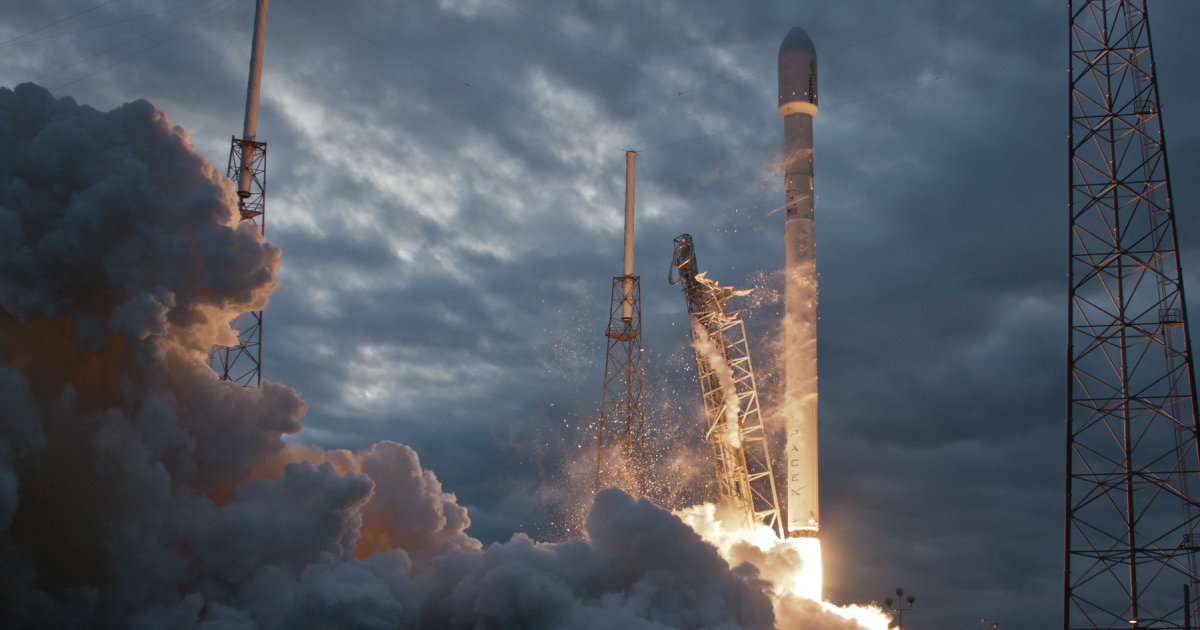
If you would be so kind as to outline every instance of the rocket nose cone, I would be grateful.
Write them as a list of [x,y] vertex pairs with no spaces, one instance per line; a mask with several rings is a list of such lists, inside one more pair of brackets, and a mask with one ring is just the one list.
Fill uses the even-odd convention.
[[806,53],[816,56],[815,46],[809,36],[801,27],[794,27],[789,32],[783,41],[780,48],[779,53],[780,59],[789,53]]
[[817,57],[815,48],[810,37],[802,28],[794,27],[788,33],[781,45],[778,58],[779,96],[780,113],[785,117],[794,113],[816,114],[818,101],[817,96]]

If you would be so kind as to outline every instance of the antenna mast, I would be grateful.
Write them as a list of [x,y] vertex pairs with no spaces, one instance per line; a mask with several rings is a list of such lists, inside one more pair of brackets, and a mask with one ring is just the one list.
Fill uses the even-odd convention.
[[1189,629],[1195,610],[1189,593],[1197,591],[1198,505],[1190,490],[1198,482],[1197,417],[1194,372],[1165,143],[1145,0],[1076,0],[1068,3],[1070,19],[1069,217],[1070,221],[1069,309],[1063,629],[1090,630],[1104,628]]
[[634,496],[644,495],[646,490],[645,434],[644,419],[640,284],[640,277],[633,275],[636,152],[629,150],[626,154],[626,181],[623,274],[613,278],[609,323],[606,332],[608,340],[599,430],[595,490],[615,486]]
[[[264,47],[268,0],[256,0],[256,7],[243,133],[242,139],[233,136],[227,175],[236,183],[241,222],[252,222],[265,236],[265,203],[266,143],[256,141],[263,52]],[[263,312],[259,311],[241,314],[231,325],[238,331],[238,346],[212,348],[209,355],[210,366],[220,375],[221,380],[231,380],[247,387],[257,387],[261,382]]]
[[691,321],[691,338],[707,420],[706,440],[711,445],[721,501],[723,505],[743,514],[746,528],[758,522],[767,525],[782,539],[787,535],[781,515],[744,324],[739,310],[728,307],[727,299],[750,293],[720,286],[700,272],[690,235],[685,234],[675,239],[675,250],[668,280],[673,285],[682,283]]

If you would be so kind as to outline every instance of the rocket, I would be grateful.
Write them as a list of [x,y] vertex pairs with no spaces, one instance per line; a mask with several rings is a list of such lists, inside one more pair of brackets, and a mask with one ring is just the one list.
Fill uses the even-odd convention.
[[784,338],[785,389],[783,411],[786,435],[787,529],[789,537],[815,537],[819,528],[817,416],[817,283],[814,239],[813,120],[818,111],[816,51],[811,39],[803,29],[796,27],[790,30],[781,45],[778,58],[779,111],[784,121],[783,165],[785,174],[785,293]]

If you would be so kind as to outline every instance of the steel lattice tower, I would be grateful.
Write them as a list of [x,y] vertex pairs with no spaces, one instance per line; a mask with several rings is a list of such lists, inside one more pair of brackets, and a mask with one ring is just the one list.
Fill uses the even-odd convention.
[[[227,176],[235,182],[239,201],[240,221],[253,223],[265,237],[266,142],[256,142],[257,123],[268,0],[256,0],[256,7],[243,133],[242,139],[233,136]],[[263,312],[257,311],[242,314],[230,324],[238,332],[238,345],[229,347],[213,347],[209,353],[209,364],[218,374],[221,380],[230,380],[247,387],[257,387],[261,384]]]
[[[618,487],[635,497],[646,493],[646,478],[641,321],[640,276],[618,276],[613,278],[609,323],[606,331],[607,347],[604,385],[600,420],[595,490],[611,486]],[[624,319],[627,284],[631,284],[629,299],[632,318]]]
[[1066,513],[1063,630],[1189,627],[1193,609],[1186,594],[1196,586],[1197,504],[1190,490],[1198,470],[1197,429],[1192,355],[1148,17],[1144,0],[1070,1],[1070,239]]
[[617,487],[634,496],[644,495],[646,491],[645,427],[643,395],[640,277],[634,275],[634,232],[636,152],[630,151],[626,153],[626,179],[623,275],[613,277],[609,319],[606,331],[607,351],[599,428],[595,488]]
[[[235,138],[232,142],[228,168],[228,177],[238,183],[240,222],[250,222],[259,228],[261,234],[265,235],[266,143]],[[212,348],[209,358],[210,364],[223,380],[230,380],[248,387],[257,387],[261,381],[263,311],[256,311],[242,314],[231,324],[238,332],[238,346]]]
[[[705,439],[711,445],[721,503],[744,515],[746,525],[762,523],[770,527],[781,539],[787,536],[781,514],[744,325],[740,312],[726,304],[729,298],[749,293],[720,286],[700,272],[690,235],[685,234],[675,239],[675,248],[669,280],[672,285],[682,283],[689,315],[694,323],[690,328],[699,384],[704,401],[707,423]],[[737,427],[730,427],[729,422],[735,416]],[[709,348],[708,354],[701,350],[705,345]],[[723,368],[726,372],[724,380],[720,372]]]

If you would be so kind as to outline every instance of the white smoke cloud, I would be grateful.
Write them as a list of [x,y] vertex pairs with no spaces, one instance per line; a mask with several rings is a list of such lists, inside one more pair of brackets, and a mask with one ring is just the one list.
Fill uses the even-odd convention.
[[692,319],[692,344],[698,354],[706,360],[717,377],[723,392],[723,414],[725,418],[723,425],[725,442],[736,448],[741,446],[741,435],[739,419],[740,413],[740,401],[732,369],[724,353],[709,336],[705,328],[698,320]]
[[[204,360],[210,345],[233,341],[232,316],[267,304],[281,252],[238,220],[233,187],[190,144],[189,135],[144,101],[101,113],[27,84],[0,94],[0,400],[0,627],[249,630],[325,628],[766,628],[775,625],[771,586],[751,563],[732,565],[676,515],[612,489],[597,494],[585,524],[586,538],[553,544],[538,543],[521,534],[486,549],[468,534],[469,515],[408,447],[387,441],[355,453],[284,444],[281,436],[298,431],[306,407],[295,390],[267,381],[254,390],[219,381]],[[808,629],[842,628],[818,614],[801,613]]]

